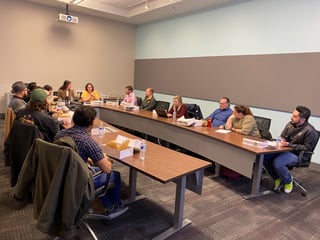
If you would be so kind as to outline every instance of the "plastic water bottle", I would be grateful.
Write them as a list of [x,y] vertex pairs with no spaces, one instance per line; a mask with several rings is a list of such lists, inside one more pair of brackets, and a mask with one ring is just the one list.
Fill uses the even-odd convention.
[[174,111],[173,114],[173,121],[176,122],[176,111]]
[[276,146],[278,149],[281,148],[281,137],[278,137],[276,140]]
[[103,122],[100,122],[98,129],[99,129],[99,137],[102,138],[104,137],[105,129],[103,125]]
[[144,140],[142,140],[140,144],[140,150],[139,157],[142,161],[143,160],[145,159],[146,149],[146,141]]

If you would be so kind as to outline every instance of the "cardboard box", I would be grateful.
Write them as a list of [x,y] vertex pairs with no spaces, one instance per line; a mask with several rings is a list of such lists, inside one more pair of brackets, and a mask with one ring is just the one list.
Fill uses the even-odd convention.
[[[134,143],[133,146],[128,145],[130,146],[129,147],[125,149],[119,150],[115,148],[111,148],[111,147],[107,145],[106,148],[106,154],[115,158],[122,159],[128,157],[133,156],[134,148]],[[121,135],[117,135],[117,137],[115,140],[116,143],[118,144],[122,144],[123,142],[128,140],[129,139]]]
[[122,159],[128,157],[133,156],[133,148],[129,147],[129,148],[123,150],[119,150],[106,146],[106,155],[111,156],[118,159]]

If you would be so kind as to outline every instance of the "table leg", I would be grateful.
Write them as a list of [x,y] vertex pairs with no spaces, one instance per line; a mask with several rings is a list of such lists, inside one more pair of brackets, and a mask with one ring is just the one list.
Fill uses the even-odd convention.
[[263,164],[264,154],[261,154],[261,155],[257,157],[256,162],[254,166],[253,177],[252,183],[251,194],[242,197],[246,198],[244,199],[249,199],[265,195],[272,193],[272,191],[268,190],[260,192],[260,185],[262,174]]
[[183,177],[177,180],[176,181],[176,193],[175,206],[173,220],[173,226],[153,239],[154,240],[161,240],[166,239],[170,236],[179,231],[186,226],[192,223],[191,222],[191,221],[187,219],[183,219],[184,203],[185,198],[186,180],[186,176],[183,176]]
[[140,200],[145,198],[145,196],[143,195],[136,196],[136,187],[137,175],[137,171],[133,168],[129,168],[129,194],[128,198],[125,202],[125,204],[128,204],[132,202]]

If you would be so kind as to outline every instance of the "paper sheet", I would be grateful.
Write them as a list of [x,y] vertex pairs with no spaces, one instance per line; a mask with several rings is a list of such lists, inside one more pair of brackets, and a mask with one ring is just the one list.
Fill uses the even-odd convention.
[[214,132],[222,133],[226,134],[224,133],[229,133],[232,131],[230,130],[223,129],[219,129]]

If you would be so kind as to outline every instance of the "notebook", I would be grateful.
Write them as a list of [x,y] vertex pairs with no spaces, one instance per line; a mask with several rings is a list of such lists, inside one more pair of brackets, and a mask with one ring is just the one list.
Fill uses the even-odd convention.
[[156,112],[159,117],[163,117],[167,118],[168,117],[167,114],[167,110],[161,109],[156,109]]

